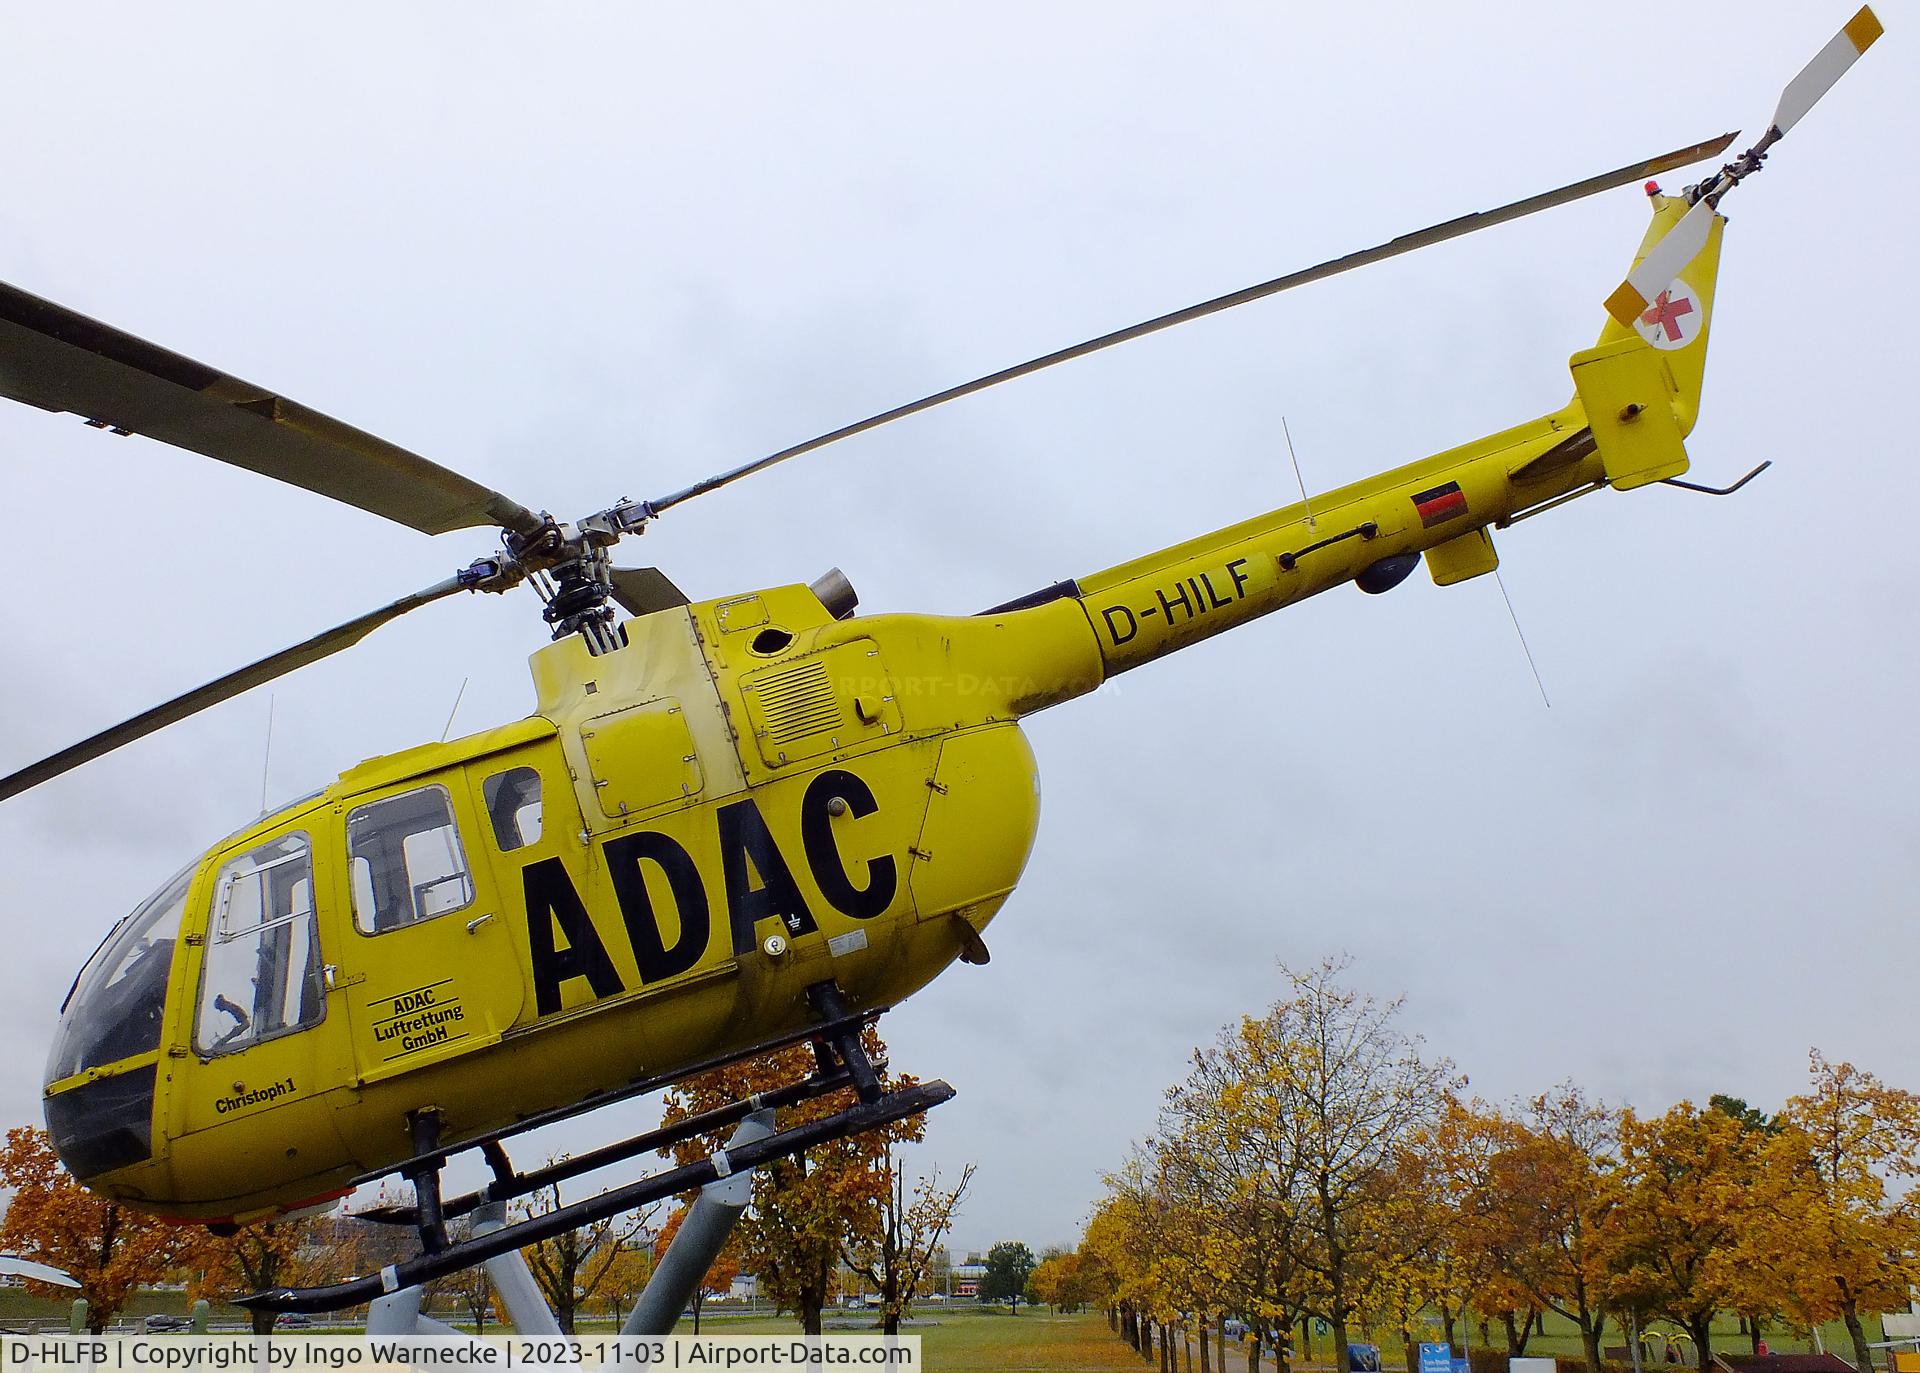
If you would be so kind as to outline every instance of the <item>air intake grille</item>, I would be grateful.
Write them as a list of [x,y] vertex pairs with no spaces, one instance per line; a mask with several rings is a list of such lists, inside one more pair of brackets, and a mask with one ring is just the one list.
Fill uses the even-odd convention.
[[819,657],[759,676],[753,686],[765,724],[767,743],[778,746],[831,729],[841,724],[841,712],[826,662]]

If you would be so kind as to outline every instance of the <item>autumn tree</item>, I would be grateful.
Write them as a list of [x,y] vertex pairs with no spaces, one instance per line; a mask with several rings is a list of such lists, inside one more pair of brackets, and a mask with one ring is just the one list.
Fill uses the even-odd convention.
[[1493,1163],[1504,1141],[1503,1131],[1489,1114],[1449,1096],[1436,1120],[1415,1131],[1383,1180],[1389,1199],[1386,1209],[1412,1252],[1383,1283],[1397,1317],[1410,1372],[1417,1373],[1418,1340],[1413,1330],[1423,1312],[1437,1312],[1447,1346],[1457,1345],[1457,1328],[1467,1311],[1489,1288],[1499,1257],[1488,1241],[1489,1220],[1497,1205],[1493,1193]]
[[1116,1287],[1115,1276],[1102,1257],[1090,1249],[1084,1240],[1073,1256],[1076,1262],[1072,1291],[1078,1295],[1078,1306],[1096,1306],[1111,1311]]
[[1419,1041],[1397,1028],[1402,1001],[1380,1002],[1340,984],[1348,962],[1336,958],[1304,972],[1286,971],[1292,994],[1244,1029],[1263,1041],[1272,1076],[1261,1088],[1273,1095],[1272,1108],[1296,1140],[1300,1184],[1306,1196],[1299,1261],[1307,1274],[1307,1309],[1330,1325],[1338,1373],[1349,1373],[1348,1347],[1352,1322],[1378,1304],[1400,1266],[1410,1261],[1421,1241],[1406,1232],[1397,1194],[1386,1182],[1416,1133],[1434,1122],[1454,1082],[1450,1062],[1422,1060]]
[[1090,1218],[1080,1251],[1094,1258],[1109,1275],[1122,1337],[1142,1355],[1150,1353],[1152,1313],[1159,1307],[1155,1286],[1154,1257],[1157,1248],[1153,1224],[1155,1202],[1149,1191],[1124,1173],[1107,1179],[1109,1191]]
[[1195,1310],[1206,1314],[1200,1330],[1204,1366],[1206,1330],[1232,1311],[1253,1324],[1286,1371],[1289,1352],[1284,1336],[1303,1309],[1305,1273],[1297,1258],[1309,1200],[1303,1184],[1298,1137],[1280,1090],[1288,1075],[1272,1055],[1279,1049],[1256,1020],[1222,1032],[1214,1047],[1196,1052],[1186,1081],[1169,1090],[1162,1114],[1158,1158],[1165,1185],[1197,1223],[1187,1240]]
[[881,1193],[879,1223],[875,1230],[849,1244],[843,1258],[848,1267],[871,1284],[882,1299],[882,1331],[889,1336],[898,1332],[900,1322],[930,1274],[936,1250],[949,1229],[974,1175],[974,1165],[965,1165],[954,1187],[942,1187],[937,1170],[909,1187],[890,1149],[884,1163],[888,1184]]
[[1513,1166],[1514,1152],[1530,1137],[1524,1124],[1484,1102],[1451,1099],[1438,1125],[1418,1139],[1414,1153],[1420,1168],[1405,1184],[1424,1189],[1432,1212],[1431,1273],[1447,1342],[1455,1342],[1455,1322],[1471,1307],[1485,1318],[1497,1317],[1503,1325],[1509,1357],[1524,1355],[1542,1304],[1514,1275],[1518,1260],[1539,1232],[1546,1209],[1541,1198],[1520,1185],[1525,1175]]
[[489,1269],[485,1262],[471,1266],[449,1276],[443,1287],[460,1305],[477,1334],[484,1334],[488,1320],[494,1317],[497,1292]]
[[1044,1256],[1029,1278],[1030,1299],[1048,1306],[1058,1313],[1077,1311],[1085,1304],[1086,1296],[1080,1280],[1081,1258],[1077,1252],[1064,1251]]
[[1164,1371],[1172,1366],[1174,1329],[1182,1311],[1190,1308],[1190,1267],[1183,1248],[1191,1229],[1191,1218],[1176,1201],[1152,1148],[1140,1145],[1119,1172],[1106,1176],[1109,1195],[1090,1223],[1084,1248],[1096,1250],[1115,1275],[1123,1335],[1147,1359],[1157,1358]]
[[[923,1115],[812,1147],[803,1156],[772,1161],[755,1171],[752,1209],[739,1224],[741,1262],[781,1310],[795,1313],[807,1334],[821,1333],[821,1313],[833,1294],[843,1253],[874,1241],[889,1177],[882,1163],[891,1144],[922,1139],[926,1123]],[[817,1067],[812,1049],[803,1043],[754,1060],[727,1065],[678,1084],[667,1093],[663,1119],[667,1124],[806,1077]],[[781,1109],[779,1123],[784,1128],[824,1118],[855,1103],[853,1090],[846,1088]],[[870,1025],[860,1041],[888,1089],[914,1085],[908,1076],[889,1077],[884,1070],[885,1045]],[[705,1157],[725,1142],[721,1135],[687,1140],[673,1149],[676,1160],[683,1164]]]
[[638,1300],[654,1273],[657,1244],[649,1244],[647,1235],[643,1232],[622,1245],[607,1262],[594,1293],[602,1307],[617,1326]]
[[1715,1312],[1738,1306],[1743,1272],[1737,1249],[1754,1214],[1751,1195],[1759,1170],[1764,1137],[1724,1111],[1683,1101],[1659,1117],[1641,1119],[1630,1110],[1622,1115],[1619,1130],[1620,1188],[1602,1240],[1614,1295],[1618,1304],[1663,1315],[1682,1325],[1693,1340],[1701,1368],[1711,1364],[1711,1323]]
[[[709,1297],[726,1295],[740,1272],[739,1236],[731,1232],[726,1242],[715,1256],[691,1294],[689,1305],[693,1315],[693,1333],[698,1335],[704,1306]],[[653,1258],[656,1266],[677,1237],[692,1205],[690,1201],[676,1209],[655,1240]]]
[[[209,1230],[182,1230],[176,1264],[195,1273],[188,1285],[189,1299],[204,1297],[213,1302],[230,1302],[241,1296],[273,1287],[325,1284],[347,1277],[357,1265],[358,1247],[332,1242],[334,1229],[330,1218],[305,1218],[242,1226],[230,1234],[215,1234]],[[249,1312],[252,1332],[258,1336],[272,1333],[276,1313],[257,1309]]]
[[0,1224],[0,1248],[64,1270],[76,1279],[89,1306],[89,1329],[96,1334],[102,1333],[138,1287],[158,1281],[179,1259],[186,1234],[80,1186],[61,1166],[44,1129],[19,1127],[9,1130],[0,1157],[0,1187],[13,1189],[13,1197]]
[[1886,1086],[1874,1075],[1845,1062],[1831,1063],[1816,1050],[1810,1054],[1810,1090],[1787,1101],[1755,1201],[1767,1224],[1755,1226],[1741,1257],[1756,1270],[1793,1274],[1781,1289],[1788,1313],[1803,1326],[1839,1318],[1846,1325],[1861,1373],[1870,1373],[1873,1363],[1860,1312],[1898,1308],[1920,1277],[1920,1095]]
[[[1501,1145],[1490,1159],[1485,1241],[1497,1257],[1502,1286],[1525,1295],[1528,1311],[1553,1310],[1576,1325],[1589,1373],[1599,1373],[1609,1297],[1609,1254],[1603,1243],[1603,1231],[1616,1199],[1615,1176],[1619,1114],[1602,1102],[1591,1100],[1573,1083],[1565,1083],[1533,1099],[1524,1119],[1489,1126],[1501,1135]],[[1513,1301],[1509,1296],[1506,1322],[1510,1352],[1525,1342],[1514,1334]]]
[[1716,1093],[1709,1097],[1709,1107],[1735,1120],[1753,1157],[1742,1224],[1733,1242],[1727,1298],[1750,1342],[1751,1353],[1759,1355],[1766,1327],[1796,1306],[1796,1291],[1802,1282],[1797,1241],[1798,1223],[1792,1218],[1811,1181],[1805,1165],[1805,1152],[1792,1141],[1779,1139],[1786,1128],[1783,1118],[1769,1116],[1742,1098]]
[[[644,1232],[650,1212],[629,1212],[602,1219],[532,1243],[521,1251],[562,1332],[574,1333],[577,1313],[603,1287],[625,1248]],[[559,1209],[563,1205],[558,1186],[551,1184],[514,1208],[516,1218],[522,1219]]]

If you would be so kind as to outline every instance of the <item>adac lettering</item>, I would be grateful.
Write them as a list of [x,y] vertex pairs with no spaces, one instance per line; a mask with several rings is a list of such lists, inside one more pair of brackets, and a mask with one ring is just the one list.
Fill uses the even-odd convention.
[[[642,987],[680,975],[698,965],[716,934],[710,892],[693,855],[672,835],[650,830],[613,837],[601,849]],[[755,947],[761,922],[777,920],[789,939],[819,931],[816,917],[754,798],[747,797],[714,810],[727,937],[736,958]],[[583,979],[595,1000],[627,990],[561,859],[545,858],[522,869],[537,1016],[559,1012],[567,983]],[[834,836],[835,803],[855,821],[875,814],[880,806],[866,781],[837,768],[817,775],[804,791],[800,809],[802,857],[817,889],[832,908],[851,918],[866,920],[884,913],[898,892],[899,874],[895,858],[888,854],[848,867]],[[656,909],[655,895],[664,889],[673,910]],[[649,866],[659,881],[649,890]]]

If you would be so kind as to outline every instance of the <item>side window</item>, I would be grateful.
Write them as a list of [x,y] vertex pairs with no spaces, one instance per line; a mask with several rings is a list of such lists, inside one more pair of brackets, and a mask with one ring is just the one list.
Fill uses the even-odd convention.
[[365,934],[381,933],[463,908],[474,900],[474,888],[455,825],[448,790],[436,785],[388,798],[355,809],[346,820],[355,926]]
[[225,864],[215,880],[195,1036],[195,1047],[204,1055],[237,1052],[261,1041],[317,1024],[325,1015],[325,992],[314,907],[310,847],[306,834],[296,833],[276,838]]
[[493,775],[483,783],[482,794],[498,849],[504,853],[537,843],[542,834],[541,780],[538,771],[527,767],[519,767]]

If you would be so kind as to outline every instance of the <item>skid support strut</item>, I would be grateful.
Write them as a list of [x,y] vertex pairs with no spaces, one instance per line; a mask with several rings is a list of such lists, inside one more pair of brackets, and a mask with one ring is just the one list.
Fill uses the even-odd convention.
[[[482,1148],[495,1180],[478,1192],[446,1202],[440,1197],[439,1174],[449,1151],[432,1142],[440,1123],[423,1111],[410,1120],[418,1153],[402,1170],[415,1184],[415,1204],[361,1214],[369,1219],[412,1226],[420,1233],[422,1253],[367,1276],[322,1287],[269,1289],[238,1299],[241,1307],[279,1312],[328,1312],[394,1297],[444,1275],[505,1259],[496,1277],[504,1291],[515,1282],[511,1265],[522,1247],[677,1194],[704,1189],[700,1203],[670,1253],[687,1250],[685,1264],[662,1264],[674,1275],[656,1291],[650,1287],[633,1319],[668,1330],[692,1288],[676,1293],[675,1287],[702,1274],[724,1240],[751,1190],[746,1174],[765,1163],[919,1115],[954,1096],[952,1087],[938,1080],[888,1092],[859,1042],[860,1017],[848,1017],[837,989],[824,983],[809,993],[823,1021],[813,1036],[819,1071],[800,1083],[757,1095],[557,1165],[516,1173],[495,1137],[466,1146]],[[689,1140],[728,1125],[739,1126],[727,1145],[705,1159],[671,1168],[584,1200],[508,1224],[503,1223],[503,1200],[590,1169]],[[806,1100],[844,1086],[852,1086],[860,1100],[824,1118],[773,1131],[772,1110],[779,1105]],[[420,1321],[405,1299],[383,1304],[379,1320],[389,1329]],[[472,1212],[481,1218],[466,1238],[455,1241],[446,1236],[446,1217]]]
[[850,1014],[836,985],[830,981],[816,984],[807,989],[808,999],[824,1023],[842,1028],[831,1029],[814,1040],[819,1076],[828,1076],[833,1070],[835,1057],[854,1087],[861,1102],[867,1105],[877,1101],[883,1093],[877,1074],[861,1043],[862,1027]]
[[[624,1336],[670,1334],[688,1300],[726,1243],[751,1198],[753,1170],[731,1174],[704,1187],[621,1329]],[[483,1261],[516,1333],[530,1337],[558,1336],[562,1333],[521,1252],[515,1248]],[[465,1332],[421,1314],[423,1287],[414,1284],[370,1303],[366,1334],[378,1338],[419,1335],[457,1336]],[[727,1150],[774,1135],[774,1112],[762,1109],[751,1114],[733,1131]],[[472,1231],[477,1238],[505,1229],[505,1203],[492,1201],[476,1209]]]

